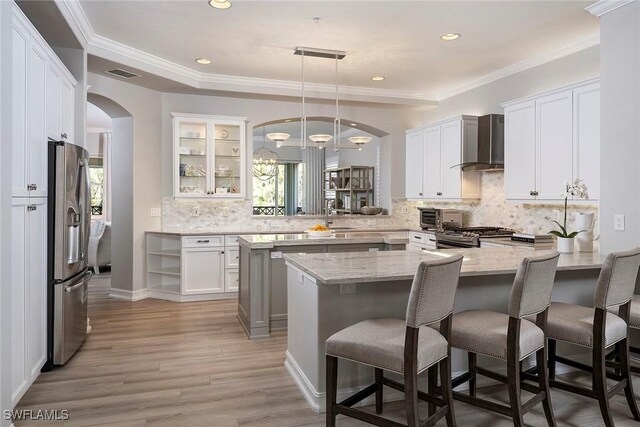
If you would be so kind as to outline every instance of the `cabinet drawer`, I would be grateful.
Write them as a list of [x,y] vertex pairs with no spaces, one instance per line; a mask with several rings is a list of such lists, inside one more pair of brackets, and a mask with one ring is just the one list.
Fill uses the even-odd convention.
[[219,247],[224,246],[224,236],[191,236],[187,237],[183,237],[182,243],[184,248],[203,247]]
[[225,271],[225,292],[237,292],[239,288],[239,269],[229,269]]
[[410,237],[410,243],[413,243],[425,246],[429,246],[435,248],[436,242],[435,236],[431,233],[411,232]]
[[237,235],[229,235],[225,236],[225,246],[238,246],[239,244]]
[[239,249],[235,248],[225,249],[225,267],[228,268],[238,268],[239,266]]

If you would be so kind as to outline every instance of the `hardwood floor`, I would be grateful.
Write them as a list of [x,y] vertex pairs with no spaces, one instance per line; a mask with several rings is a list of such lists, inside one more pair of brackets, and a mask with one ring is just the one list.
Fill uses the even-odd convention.
[[[235,301],[176,303],[151,299],[131,303],[108,298],[109,276],[104,273],[91,281],[89,312],[93,329],[82,348],[64,367],[42,374],[20,402],[18,409],[46,410],[69,409],[69,420],[62,422],[15,422],[16,426],[106,426],[119,427],[158,426],[206,426],[227,427],[250,426],[324,426],[324,415],[312,412],[283,366],[286,346],[286,333],[280,333],[267,340],[248,341],[236,318],[237,306]],[[597,402],[552,389],[552,400],[559,425],[582,427],[603,425]],[[475,409],[459,402],[455,402],[456,417],[459,426],[512,426],[511,419]],[[610,400],[617,426],[640,425],[631,419],[623,394]],[[479,389],[479,394],[492,397],[504,403],[508,401],[506,387],[499,386]],[[525,422],[532,426],[547,426],[540,406],[525,416]],[[385,415],[402,416],[398,403],[385,404]],[[362,426],[366,424],[339,416],[338,426]],[[635,382],[636,390],[640,389],[640,376]]]

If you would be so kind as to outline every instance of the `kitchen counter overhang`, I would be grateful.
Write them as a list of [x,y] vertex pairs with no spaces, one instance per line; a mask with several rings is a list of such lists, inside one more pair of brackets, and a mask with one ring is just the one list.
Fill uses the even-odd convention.
[[[335,254],[288,254],[284,255],[286,261],[315,279],[318,283],[327,285],[407,280],[411,280],[421,262],[440,259],[461,253],[464,257],[460,277],[515,274],[523,258],[541,255],[551,252],[551,250],[538,250],[534,252],[525,248],[509,247],[511,248],[495,248],[453,249],[426,251],[419,253],[405,251]],[[558,271],[600,269],[605,257],[597,252],[585,253],[561,254],[558,265]]]
[[279,246],[323,245],[350,244],[375,244],[400,245],[407,244],[409,240],[406,232],[385,231],[377,232],[363,232],[355,230],[346,232],[336,232],[327,237],[313,237],[306,233],[272,234],[261,234],[243,235],[239,236],[239,244],[254,249],[270,249]]

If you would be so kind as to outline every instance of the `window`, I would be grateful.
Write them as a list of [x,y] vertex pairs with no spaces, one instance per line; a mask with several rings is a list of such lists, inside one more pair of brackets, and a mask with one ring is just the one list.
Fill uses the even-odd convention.
[[294,215],[301,212],[300,198],[299,196],[300,190],[301,164],[297,163],[278,163],[276,174],[268,179],[260,178],[253,176],[253,215],[275,216]]
[[89,173],[91,197],[91,214],[95,217],[103,217],[104,195],[104,176],[103,159],[100,157],[91,157],[89,163]]

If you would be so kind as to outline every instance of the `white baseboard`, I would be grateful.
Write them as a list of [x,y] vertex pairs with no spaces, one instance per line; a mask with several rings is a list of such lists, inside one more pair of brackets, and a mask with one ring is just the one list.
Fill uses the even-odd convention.
[[[325,403],[326,393],[317,391],[290,353],[286,350],[286,356],[284,366],[298,387],[310,407],[314,412],[319,413],[325,412]],[[369,384],[359,387],[344,389],[339,389],[337,393],[337,401],[341,401],[365,388]],[[403,399],[402,393],[391,389],[385,389],[384,397],[384,401],[395,401]],[[556,373],[558,375],[570,372],[577,371],[577,369],[561,364],[557,364]],[[478,375],[477,382],[477,386],[481,387],[497,383],[488,378]],[[583,363],[588,356],[582,355],[577,355],[573,356],[564,356],[574,360]],[[374,404],[374,395],[368,398],[363,400],[358,406],[364,406]],[[523,366],[524,371],[535,365],[532,361],[524,361]],[[455,389],[457,391],[463,391],[468,390],[468,383],[465,383]],[[506,367],[493,370],[506,376]],[[466,372],[453,372],[451,378],[456,378]]]
[[109,297],[122,300],[131,301],[136,301],[148,298],[148,293],[147,289],[144,289],[133,291],[116,288],[110,288]]
[[177,302],[183,302],[204,301],[237,298],[237,292],[231,292],[210,294],[188,295],[182,295],[174,293],[153,290],[151,289],[144,289],[133,291],[116,288],[110,288],[109,297],[127,301],[137,301],[149,298],[162,299]]

